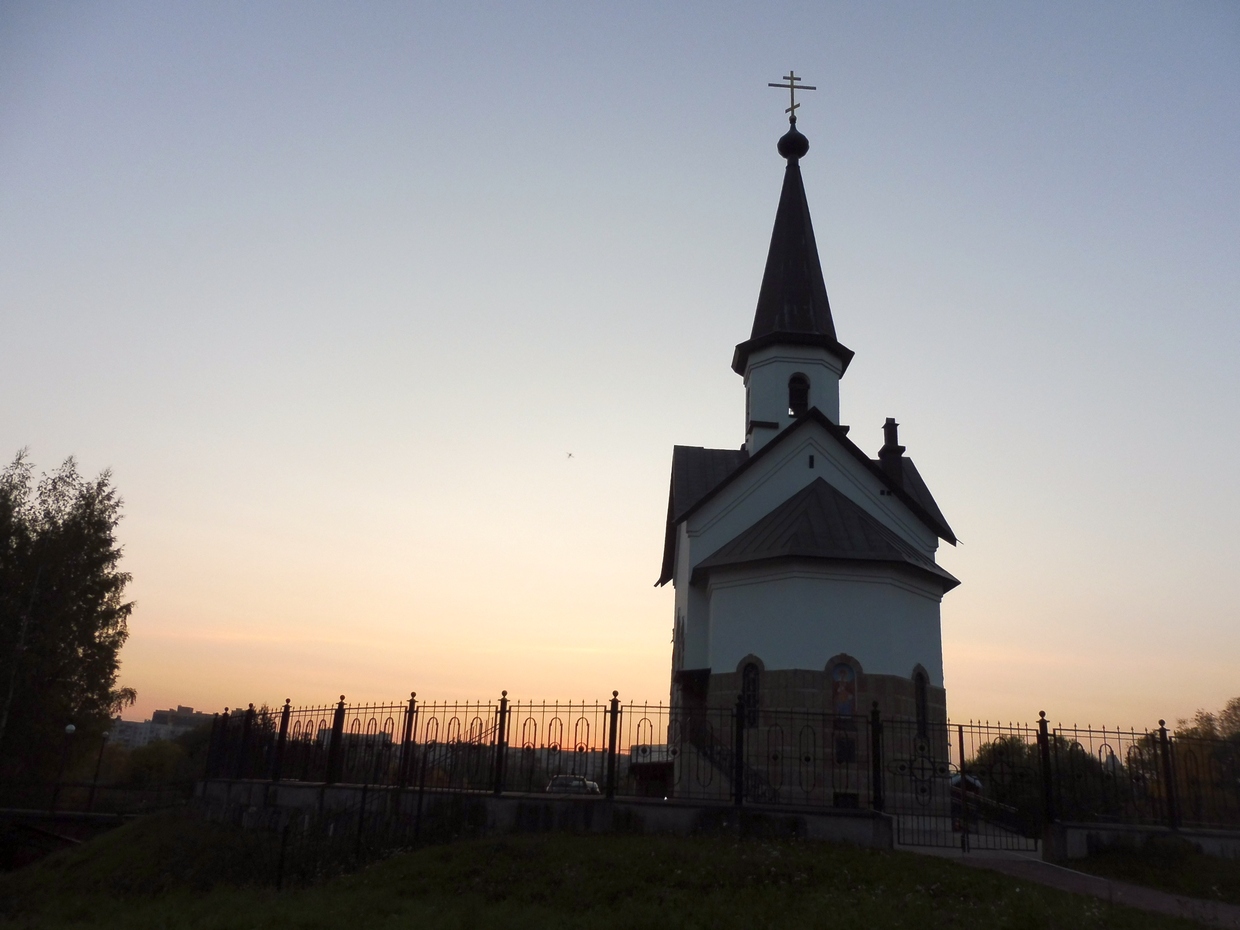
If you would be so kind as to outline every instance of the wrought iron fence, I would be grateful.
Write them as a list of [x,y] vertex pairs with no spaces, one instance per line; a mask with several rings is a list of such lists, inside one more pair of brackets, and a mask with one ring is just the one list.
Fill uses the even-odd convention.
[[1223,826],[1240,827],[1240,741],[1207,739],[1190,736],[1173,736],[1168,740],[1176,792],[1176,822],[1186,826]]
[[873,807],[871,718],[763,708],[756,717],[730,708],[672,708],[662,704],[559,702],[510,702],[505,695],[496,702],[419,703],[414,696],[405,705],[334,705],[294,708],[288,703],[278,712],[253,707],[216,718],[206,772],[207,778],[239,778],[422,787],[440,790],[545,792],[558,775],[580,777],[579,791],[615,795],[857,808]]
[[878,722],[882,732],[884,807],[893,816],[899,841],[912,845],[953,846],[994,849],[1033,849],[1041,839],[1045,823],[1038,728],[1017,724],[938,724],[904,720],[885,720]]
[[407,704],[378,704],[346,705],[343,695],[337,704],[293,708],[288,700],[277,712],[265,707],[226,712],[214,720],[206,777],[263,778],[333,783],[390,784],[404,762],[397,749],[416,742],[406,727],[412,724],[416,700],[412,697]]
[[787,807],[872,809],[892,814],[902,843],[991,848],[1031,848],[1051,819],[1198,826],[1240,826],[1240,741],[1171,735],[1161,723],[1157,731],[1050,727],[1043,714],[1037,724],[939,723],[882,717],[877,707],[867,716],[842,716],[805,710],[698,707],[622,703],[614,692],[611,702],[510,702],[506,692],[495,702],[419,702],[414,694],[405,703],[348,705],[343,697],[334,705],[248,709],[216,716],[207,763],[206,778],[341,783],[441,791],[511,793],[559,790],[627,797],[650,797]]
[[1160,823],[1170,826],[1240,827],[1240,741],[1171,734],[1160,719],[1158,730],[1144,731],[1085,727],[1055,728],[1049,738],[1050,797],[1054,816],[1061,820],[1076,821]]

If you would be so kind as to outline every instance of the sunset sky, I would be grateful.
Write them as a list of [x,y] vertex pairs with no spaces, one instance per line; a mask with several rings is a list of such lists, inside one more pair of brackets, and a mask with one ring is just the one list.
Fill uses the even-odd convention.
[[815,86],[798,113],[812,147],[802,166],[839,338],[857,354],[841,385],[842,422],[874,454],[886,415],[901,421],[901,438],[963,544],[940,549],[940,562],[964,583],[943,600],[945,671],[951,717],[1150,725],[1240,695],[1240,6],[1233,2],[664,4],[298,3],[5,3],[0,9],[0,457],[26,447],[41,470],[73,454],[88,475],[109,467],[126,503],[120,533],[136,605],[120,678],[140,695],[128,718],[180,703],[208,710],[254,702],[470,697],[668,699],[672,598],[658,578],[672,444],[738,447],[743,440],[743,384],[729,368],[733,346],[748,337],[783,172],[784,93],[766,87],[793,68]]

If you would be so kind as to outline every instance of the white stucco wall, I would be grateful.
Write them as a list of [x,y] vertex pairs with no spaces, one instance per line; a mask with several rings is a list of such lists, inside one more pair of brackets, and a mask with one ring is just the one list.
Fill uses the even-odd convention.
[[759,568],[749,567],[713,573],[707,589],[709,617],[708,662],[691,667],[709,667],[716,672],[734,672],[741,659],[752,652],[761,659],[767,669],[823,669],[830,658],[844,652],[859,660],[865,672],[910,677],[916,665],[922,664],[934,686],[943,687],[940,611],[941,592],[898,569],[805,562]]
[[[843,367],[839,359],[823,350],[814,347],[781,345],[767,347],[750,355],[744,376],[747,402],[746,445],[751,453],[758,450],[794,421],[788,413],[788,382],[798,372],[809,379],[809,405],[817,408],[832,422],[839,423],[839,383]],[[759,428],[749,432],[750,421],[777,422],[779,429]]]

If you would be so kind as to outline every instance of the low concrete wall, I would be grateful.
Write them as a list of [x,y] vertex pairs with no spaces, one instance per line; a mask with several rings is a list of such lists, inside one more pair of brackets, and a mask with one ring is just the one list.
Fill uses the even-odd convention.
[[1139,825],[1077,823],[1056,823],[1047,828],[1043,848],[1043,858],[1048,861],[1064,861],[1084,858],[1093,853],[1115,848],[1135,849],[1142,847],[1152,839],[1174,837],[1192,844],[1204,854],[1228,858],[1240,858],[1240,831],[1197,829],[1183,828],[1174,832],[1164,827]]
[[720,832],[791,837],[842,842],[873,848],[894,848],[893,819],[879,812],[851,810],[797,810],[755,805],[738,808],[724,804],[678,800],[534,794],[483,794],[395,788],[229,780],[212,780],[200,784],[196,795],[209,806],[280,809],[292,814],[361,811],[363,803],[368,815],[408,818],[420,817],[441,824],[451,820],[465,831],[484,834],[559,831],[585,833],[623,832],[645,834],[663,833],[683,835]]

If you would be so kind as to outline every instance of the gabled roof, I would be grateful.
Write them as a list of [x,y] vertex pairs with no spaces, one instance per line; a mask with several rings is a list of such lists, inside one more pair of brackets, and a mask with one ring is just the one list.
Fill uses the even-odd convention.
[[676,527],[699,510],[779,445],[810,423],[816,423],[836,438],[845,449],[883,483],[884,487],[942,540],[956,546],[956,537],[911,459],[904,459],[904,484],[895,483],[876,459],[870,459],[848,436],[848,427],[840,427],[826,418],[817,407],[812,407],[788,428],[783,430],[753,455],[728,449],[704,449],[700,446],[678,445],[672,450],[672,486],[667,498],[667,525],[663,534],[663,565],[655,586],[669,583],[676,571]]
[[745,450],[712,449],[676,445],[673,451],[672,478],[672,492],[677,520],[707,494],[716,487],[750,457]]
[[816,408],[811,409],[779,434],[754,455],[749,457],[722,482],[677,518],[683,520],[699,509],[742,473],[777,447],[812,422],[821,426],[830,434],[856,459],[871,471],[885,486],[890,493],[899,499],[929,528],[941,538],[955,546],[957,541],[949,526],[943,521],[934,517],[905,489],[896,484],[877,462],[871,459],[847,437],[847,428],[836,425]]
[[752,351],[773,344],[793,344],[821,346],[836,355],[846,369],[854,354],[837,340],[798,159],[808,150],[808,141],[796,130],[794,117],[790,132],[779,141],[780,152],[788,159],[750,339],[736,346],[732,367],[739,374],[744,374],[747,358]]
[[958,585],[959,581],[821,478],[818,478],[700,563],[694,573],[731,566],[782,559],[816,559],[895,563],[907,566],[941,584],[945,592]]
[[661,573],[656,586],[664,585],[673,578],[676,536],[675,527],[707,503],[755,464],[811,422],[819,424],[838,440],[845,449],[876,476],[893,496],[902,501],[920,521],[948,543],[956,546],[957,540],[910,459],[904,459],[903,486],[896,484],[876,460],[871,459],[847,437],[847,428],[836,425],[816,408],[811,409],[750,457],[745,451],[717,450],[680,446],[674,447],[673,465]]
[[660,579],[655,585],[667,584],[674,572],[675,529],[683,515],[707,494],[722,482],[749,457],[745,450],[711,449],[678,445],[674,447],[663,560]]

